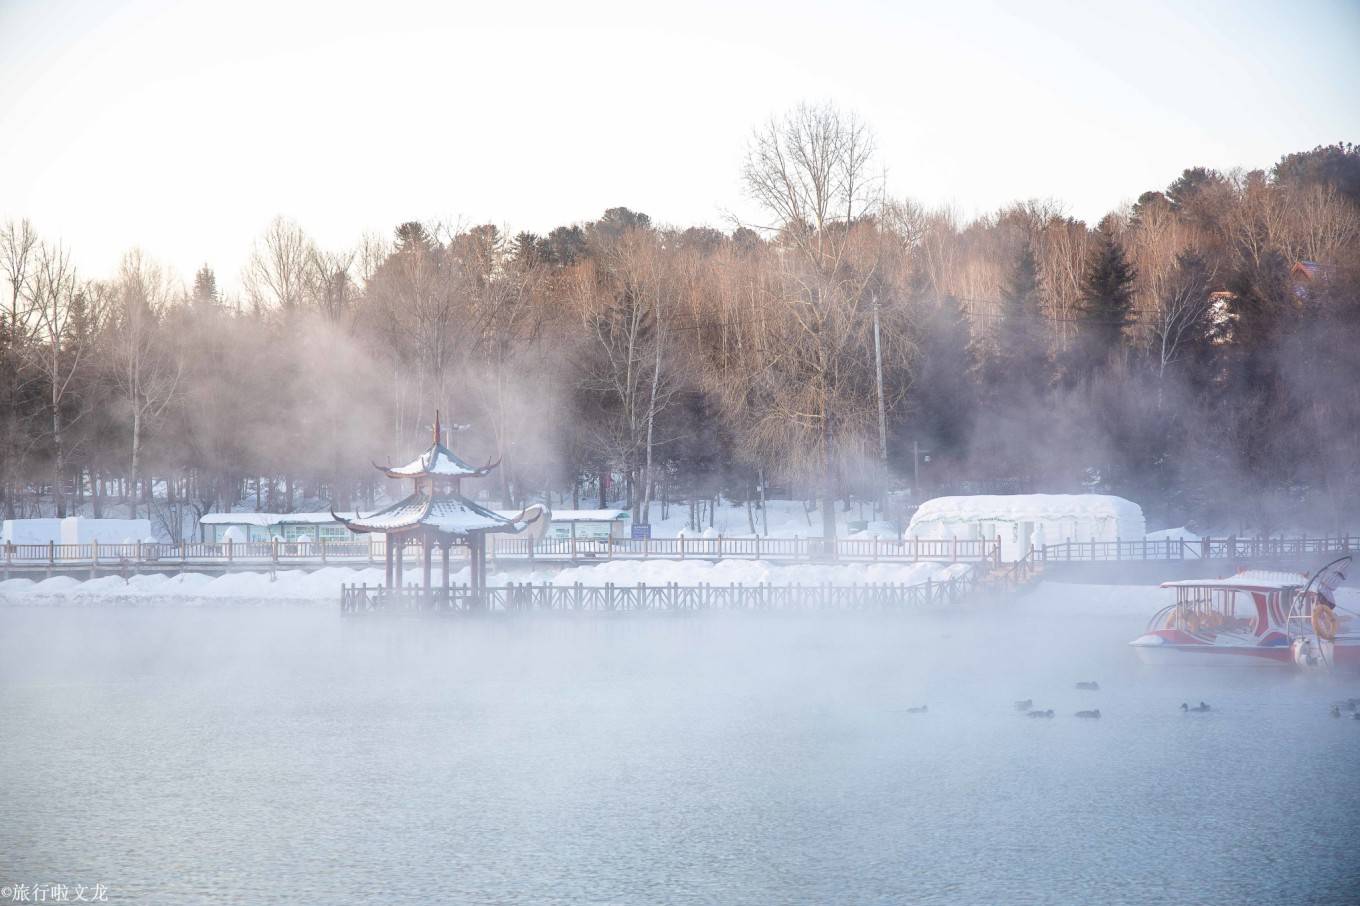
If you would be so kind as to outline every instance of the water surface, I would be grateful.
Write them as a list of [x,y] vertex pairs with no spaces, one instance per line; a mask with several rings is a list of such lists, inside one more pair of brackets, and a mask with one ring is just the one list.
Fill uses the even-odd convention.
[[[1162,671],[1140,667],[1124,644],[1143,624],[1129,615],[1036,618],[1041,600],[1020,607],[910,616],[547,617],[445,622],[341,622],[331,607],[0,608],[0,884],[105,883],[112,902],[369,903],[1355,903],[1360,884],[1355,834],[1360,825],[1360,722],[1328,718],[1331,700],[1360,694],[1360,683],[1263,671]],[[1053,720],[1026,719],[1011,707],[1022,697],[1058,712]],[[1206,699],[1213,713],[1183,716],[1178,704]],[[1073,711],[1099,707],[1101,721],[1075,720]],[[1101,692],[1077,692],[1074,682],[1098,679]],[[1049,585],[1038,594],[1079,599]]]

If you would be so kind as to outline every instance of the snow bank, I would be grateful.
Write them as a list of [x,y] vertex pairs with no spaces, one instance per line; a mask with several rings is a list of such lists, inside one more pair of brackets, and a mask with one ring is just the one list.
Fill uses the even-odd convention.
[[[729,538],[749,538],[757,535],[773,538],[821,538],[823,534],[820,509],[806,510],[802,501],[769,500],[764,512],[757,508],[752,509],[755,528],[753,533],[745,504],[721,502],[711,516],[706,515],[700,530],[696,531],[688,527],[688,505],[674,504],[669,507],[669,518],[661,519],[661,504],[653,502],[651,523],[653,538],[678,537],[715,537],[719,534]],[[899,528],[891,523],[871,521],[872,513],[868,507],[855,506],[847,512],[838,505],[835,513],[838,536],[844,538],[899,538]],[[862,520],[868,522],[864,531],[849,532],[849,524]]]
[[578,582],[588,585],[677,584],[691,586],[703,583],[718,585],[737,583],[749,585],[764,583],[777,585],[830,583],[841,585],[875,583],[918,584],[927,581],[943,581],[966,573],[970,567],[964,564],[947,565],[932,563],[889,564],[813,564],[783,565],[762,561],[732,559],[719,561],[673,560],[615,561],[596,565],[568,568],[544,578],[558,585],[568,585]]
[[[171,576],[144,574],[129,577],[107,576],[84,582],[71,577],[54,577],[38,581],[22,578],[0,581],[0,604],[198,604],[214,602],[297,602],[336,605],[342,585],[357,583],[380,585],[384,583],[383,569],[332,567],[311,572],[281,569],[272,580],[268,573],[242,572],[216,576],[188,573]],[[579,582],[588,586],[679,583],[683,585],[712,584],[817,584],[888,583],[911,584],[945,580],[967,573],[966,564],[860,564],[783,566],[760,561],[653,561],[618,561],[557,571],[547,568],[529,572],[492,572],[487,579],[491,586],[528,582],[570,585]],[[451,573],[451,583],[464,585],[471,579],[466,568]],[[408,570],[404,577],[408,584],[419,576],[419,570]]]

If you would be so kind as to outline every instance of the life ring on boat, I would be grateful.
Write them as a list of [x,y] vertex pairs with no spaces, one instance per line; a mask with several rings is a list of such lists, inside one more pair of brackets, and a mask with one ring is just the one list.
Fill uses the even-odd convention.
[[1338,625],[1338,619],[1332,608],[1324,604],[1318,603],[1313,606],[1311,619],[1313,627],[1318,638],[1328,641],[1335,641]]

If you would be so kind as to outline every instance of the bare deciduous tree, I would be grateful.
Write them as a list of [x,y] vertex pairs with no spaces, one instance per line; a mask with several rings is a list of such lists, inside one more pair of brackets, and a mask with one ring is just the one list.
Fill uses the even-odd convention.
[[183,361],[161,329],[161,323],[172,298],[172,288],[169,279],[159,266],[145,258],[138,249],[124,255],[112,294],[111,332],[113,376],[120,392],[129,422],[130,463],[129,478],[134,490],[131,514],[134,519],[137,511],[136,489],[141,478],[142,452],[145,433],[162,415],[175,397],[183,370]]

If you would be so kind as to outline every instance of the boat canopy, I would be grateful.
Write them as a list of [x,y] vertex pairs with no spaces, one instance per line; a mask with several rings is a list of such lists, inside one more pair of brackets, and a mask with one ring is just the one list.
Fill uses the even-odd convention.
[[1303,587],[1309,579],[1301,574],[1277,571],[1252,570],[1243,572],[1227,578],[1178,580],[1161,583],[1163,588],[1190,588],[1235,589],[1246,591],[1272,591]]

